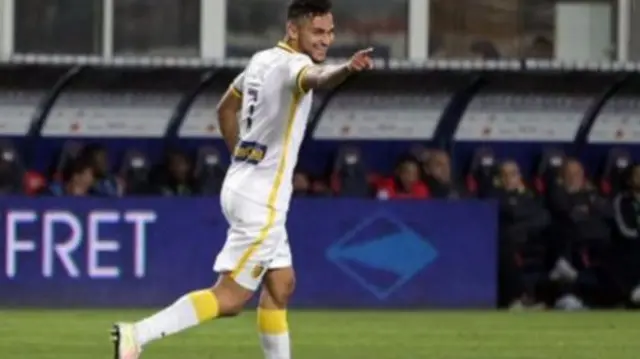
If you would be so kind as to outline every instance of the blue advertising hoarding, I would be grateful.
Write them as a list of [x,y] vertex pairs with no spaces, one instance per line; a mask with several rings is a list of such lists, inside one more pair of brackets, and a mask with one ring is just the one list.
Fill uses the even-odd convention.
[[[227,227],[217,198],[126,199],[72,198],[2,199],[0,225],[4,233],[0,246],[0,305],[58,307],[83,306],[128,307],[155,306],[167,304],[186,291],[209,286],[215,278],[212,263],[225,238]],[[412,307],[445,308],[494,307],[496,298],[497,213],[494,203],[477,201],[386,201],[339,199],[299,199],[292,202],[287,225],[298,280],[293,306],[316,308],[393,308]]]

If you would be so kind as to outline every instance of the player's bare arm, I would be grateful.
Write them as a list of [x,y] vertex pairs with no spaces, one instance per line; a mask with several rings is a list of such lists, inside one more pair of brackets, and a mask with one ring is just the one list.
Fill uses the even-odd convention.
[[239,131],[239,125],[237,119],[237,115],[241,108],[242,104],[242,98],[236,93],[233,91],[237,91],[231,87],[224,94],[217,107],[217,112],[220,131],[229,150],[232,153],[238,141]]
[[356,52],[349,61],[341,65],[314,65],[302,70],[299,81],[300,87],[306,91],[314,89],[331,88],[336,86],[343,82],[352,74],[373,68],[373,62],[370,55],[373,51],[373,47]]

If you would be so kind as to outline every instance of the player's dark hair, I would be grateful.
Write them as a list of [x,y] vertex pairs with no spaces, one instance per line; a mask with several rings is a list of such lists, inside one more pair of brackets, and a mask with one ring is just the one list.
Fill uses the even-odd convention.
[[287,15],[287,20],[294,20],[302,18],[311,16],[312,17],[317,16],[324,15],[330,12],[332,8],[332,0],[292,0],[288,8]]

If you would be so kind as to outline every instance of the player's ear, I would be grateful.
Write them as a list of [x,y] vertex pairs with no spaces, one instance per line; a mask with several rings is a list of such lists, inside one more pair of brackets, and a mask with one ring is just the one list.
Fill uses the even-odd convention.
[[299,33],[298,24],[294,21],[289,20],[288,22],[287,20],[286,30],[288,38],[292,40],[297,41],[299,37]]

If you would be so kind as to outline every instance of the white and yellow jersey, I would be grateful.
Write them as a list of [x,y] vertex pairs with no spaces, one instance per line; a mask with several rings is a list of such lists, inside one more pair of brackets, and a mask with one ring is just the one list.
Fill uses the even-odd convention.
[[231,190],[248,199],[276,210],[287,211],[292,193],[292,177],[298,158],[299,149],[305,133],[312,104],[312,92],[305,93],[300,86],[301,75],[314,62],[306,55],[295,51],[284,43],[279,43],[276,47],[256,53],[251,59],[245,70],[232,83],[232,90],[235,95],[242,97],[242,107],[238,118],[240,127],[239,140],[232,156],[232,161],[225,178],[223,190]]

